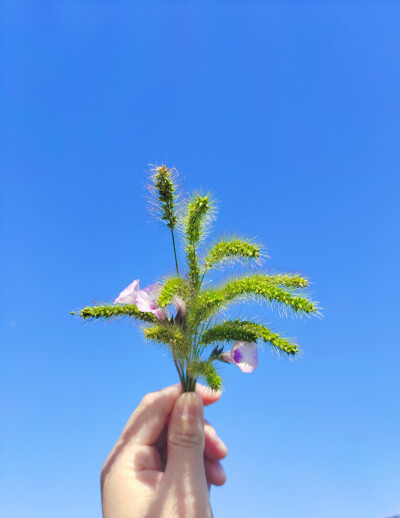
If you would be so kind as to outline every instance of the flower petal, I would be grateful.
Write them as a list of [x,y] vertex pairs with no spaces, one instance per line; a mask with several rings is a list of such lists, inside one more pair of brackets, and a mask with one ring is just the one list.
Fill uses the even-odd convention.
[[249,373],[253,372],[258,365],[258,351],[256,343],[240,342],[236,342],[232,348],[231,354],[233,362],[243,371],[241,372]]
[[151,312],[160,320],[165,320],[167,317],[166,309],[164,308],[160,308],[153,311]]
[[158,284],[153,284],[139,291],[136,295],[136,304],[139,310],[143,312],[150,312],[154,314],[159,320],[164,320],[167,316],[165,308],[159,308],[157,301],[161,291],[161,286]]
[[136,296],[139,291],[139,279],[136,279],[126,288],[122,291],[114,301],[114,304],[135,304],[136,302]]
[[157,307],[156,303],[158,298],[159,290],[156,284],[147,287],[139,291],[136,295],[136,304],[139,310],[145,312],[153,312]]
[[232,359],[232,353],[231,351],[227,351],[227,352],[222,353],[219,357],[220,360],[228,363],[234,363],[234,361]]
[[231,350],[224,353],[220,355],[220,359],[223,361],[236,364],[242,371],[242,372],[249,373],[253,372],[258,365],[258,356],[257,343],[252,343],[236,341]]
[[182,297],[175,295],[172,299],[172,303],[173,303],[176,309],[180,316],[184,317],[186,314],[186,304]]

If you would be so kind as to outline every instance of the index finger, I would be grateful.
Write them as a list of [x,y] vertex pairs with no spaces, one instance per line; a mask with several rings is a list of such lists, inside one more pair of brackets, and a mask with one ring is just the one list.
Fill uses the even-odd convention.
[[[144,445],[152,445],[160,435],[177,399],[182,392],[182,388],[180,384],[176,384],[155,392],[145,395],[141,402],[128,421],[121,435],[120,440],[131,442]],[[204,407],[218,401],[221,395],[221,391],[214,391],[203,385],[197,383],[196,391],[202,399]]]

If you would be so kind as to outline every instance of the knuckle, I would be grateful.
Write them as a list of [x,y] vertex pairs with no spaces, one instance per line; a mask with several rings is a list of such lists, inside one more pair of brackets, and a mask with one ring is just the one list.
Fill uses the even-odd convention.
[[157,397],[156,392],[150,392],[143,397],[140,404],[147,407],[152,405],[155,401]]
[[214,428],[209,423],[205,423],[204,425],[204,429],[206,434],[216,436],[217,434]]
[[170,433],[169,440],[170,445],[180,448],[204,448],[204,435],[195,430],[175,430]]
[[107,461],[106,460],[104,464],[102,467],[100,475],[100,485],[102,490],[104,490],[105,483],[107,476],[109,473],[109,466]]

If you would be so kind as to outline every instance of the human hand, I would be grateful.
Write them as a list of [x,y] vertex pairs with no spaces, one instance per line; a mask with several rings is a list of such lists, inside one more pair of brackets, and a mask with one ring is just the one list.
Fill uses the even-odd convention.
[[101,477],[103,518],[211,518],[212,514],[209,498],[209,488],[211,484],[222,485],[226,478],[224,471],[219,461],[227,455],[227,448],[207,421],[203,420],[203,406],[216,402],[220,396],[220,392],[214,392],[198,384],[195,393],[182,393],[181,385],[176,385],[146,395],[130,418],[117,442],[103,466]]

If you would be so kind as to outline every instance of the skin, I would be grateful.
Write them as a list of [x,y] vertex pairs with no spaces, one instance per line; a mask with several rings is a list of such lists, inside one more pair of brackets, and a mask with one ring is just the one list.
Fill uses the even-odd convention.
[[119,439],[110,453],[103,467],[101,475],[103,518],[213,518],[209,495],[210,485],[223,485],[226,479],[225,473],[219,461],[227,455],[227,449],[212,427],[203,417],[203,407],[217,401],[221,394],[198,384],[195,393],[182,393],[181,385],[176,385],[146,395],[128,421]]

